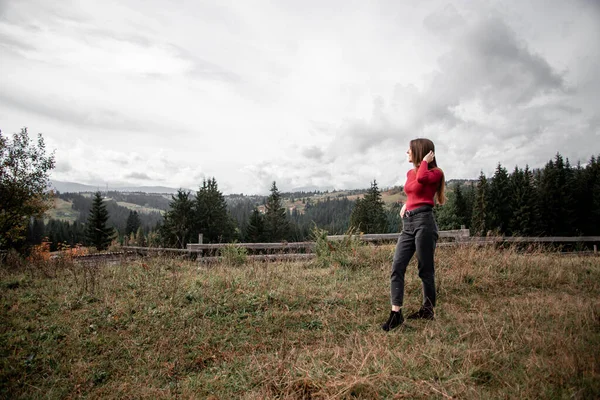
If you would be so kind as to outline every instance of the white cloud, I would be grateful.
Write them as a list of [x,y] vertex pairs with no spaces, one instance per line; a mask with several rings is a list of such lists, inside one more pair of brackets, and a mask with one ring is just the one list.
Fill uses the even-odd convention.
[[409,165],[404,154],[410,138],[426,136],[436,141],[438,158],[448,178],[476,178],[480,170],[491,173],[499,161],[510,169],[515,165],[541,166],[558,151],[573,161],[585,160],[600,149],[589,144],[600,137],[600,78],[596,72],[600,67],[600,9],[592,2],[506,2],[474,3],[463,0],[410,3],[402,2],[190,2],[167,8],[163,2],[134,0],[100,2],[26,0],[0,3],[0,128],[9,133],[27,124],[32,132],[41,131],[58,153],[54,179],[93,183],[137,183],[196,188],[205,177],[215,176],[224,192],[266,193],[274,179],[281,190],[309,187],[347,188],[367,187],[374,178],[383,186],[402,184]]

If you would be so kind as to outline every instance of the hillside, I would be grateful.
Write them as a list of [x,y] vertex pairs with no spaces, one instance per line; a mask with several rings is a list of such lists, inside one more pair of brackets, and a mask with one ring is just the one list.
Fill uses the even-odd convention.
[[80,213],[72,208],[73,205],[71,201],[64,200],[56,196],[53,200],[53,208],[50,209],[45,213],[44,218],[45,220],[54,219],[58,220],[67,221],[71,223],[76,221],[79,217]]
[[[347,198],[351,201],[355,201],[364,196],[368,189],[358,189],[354,190],[347,190],[327,192],[311,193],[298,197],[298,193],[282,193],[282,197],[284,200],[284,207],[290,209],[294,208],[300,212],[303,212],[307,202],[314,203],[322,202],[328,199],[336,199]],[[381,191],[383,201],[388,207],[394,204],[407,199],[401,187],[394,187]],[[264,210],[264,206],[260,206],[259,208]]]

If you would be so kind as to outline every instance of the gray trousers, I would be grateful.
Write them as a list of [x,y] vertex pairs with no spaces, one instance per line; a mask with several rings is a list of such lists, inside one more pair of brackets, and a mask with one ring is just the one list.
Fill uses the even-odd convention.
[[403,229],[397,243],[392,265],[391,282],[391,305],[398,306],[403,306],[405,273],[410,260],[416,251],[418,263],[418,271],[423,287],[423,308],[435,308],[436,300],[434,258],[434,254],[438,236],[438,229],[432,211],[428,211],[418,213],[402,218]]

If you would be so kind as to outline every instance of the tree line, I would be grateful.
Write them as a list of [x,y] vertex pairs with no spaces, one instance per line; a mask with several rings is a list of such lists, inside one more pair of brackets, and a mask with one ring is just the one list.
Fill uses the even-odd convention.
[[510,173],[499,163],[492,177],[487,177],[481,172],[478,181],[453,185],[449,191],[446,205],[435,208],[439,229],[456,229],[463,225],[470,229],[472,235],[543,236],[593,236],[600,235],[600,158],[592,156],[588,163],[584,166],[579,163],[574,167],[558,153],[553,160],[548,161],[543,168],[530,170],[527,165],[524,169],[517,167]]
[[[198,241],[201,234],[205,243],[241,241],[252,242],[303,241],[309,239],[314,228],[324,229],[330,234],[343,234],[351,228],[366,233],[398,232],[401,227],[399,212],[401,203],[385,206],[375,180],[362,198],[351,200],[347,197],[324,192],[325,199],[313,202],[309,192],[280,193],[274,181],[269,196],[234,196],[227,200],[220,191],[215,177],[203,181],[196,193],[180,189],[170,200],[156,195],[150,205],[168,209],[163,213],[139,213],[120,206],[114,199],[150,206],[146,195],[112,193],[113,200],[103,199],[99,192],[91,198],[78,194],[56,194],[71,203],[74,210],[79,211],[79,218],[74,222],[44,220],[44,212],[52,207],[52,194],[47,191],[49,172],[55,165],[54,154],[46,154],[44,141],[41,135],[33,142],[25,129],[9,138],[0,133],[0,249],[19,248],[48,238],[56,249],[59,243],[92,245],[104,250],[112,241],[139,245],[179,247]],[[542,168],[534,169],[515,167],[511,174],[500,163],[490,178],[481,173],[477,180],[451,184],[446,205],[434,207],[440,230],[469,227],[472,235],[572,236],[583,235],[600,235],[600,158],[592,156],[588,163],[574,166],[558,154]],[[283,206],[286,195],[289,200],[301,198],[303,209]]]
[[[27,226],[26,245],[38,245],[44,240],[48,242],[51,251],[55,251],[62,245],[74,246],[78,244],[88,244],[89,242],[86,229],[90,215],[95,203],[97,195],[85,196],[79,193],[55,193],[56,197],[72,203],[71,208],[78,213],[78,217],[73,221],[49,218],[48,220],[44,215],[30,218]],[[116,200],[124,200],[123,196],[119,196],[117,192],[108,192],[109,198],[105,198],[100,195],[107,214],[106,225],[113,229],[111,238],[121,243],[147,244],[148,237],[153,238],[152,233],[162,220],[161,212],[148,212],[140,213],[118,204]],[[147,203],[148,198],[163,197],[161,196],[146,196],[135,194],[140,200]],[[127,200],[131,200],[130,194],[126,194]]]

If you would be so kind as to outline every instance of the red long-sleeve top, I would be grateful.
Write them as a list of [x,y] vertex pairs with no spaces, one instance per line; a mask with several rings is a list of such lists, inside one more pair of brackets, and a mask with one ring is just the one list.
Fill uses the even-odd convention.
[[443,172],[439,169],[428,169],[428,164],[426,161],[422,161],[416,172],[415,169],[408,170],[407,179],[404,189],[407,196],[406,210],[412,210],[425,205],[429,205],[434,206],[434,196],[439,186],[440,181],[443,177]]

